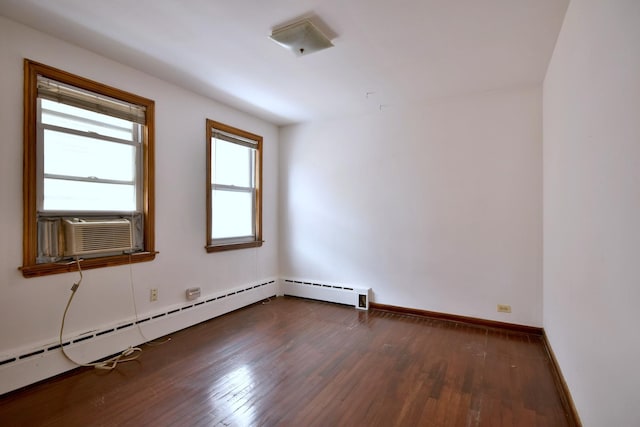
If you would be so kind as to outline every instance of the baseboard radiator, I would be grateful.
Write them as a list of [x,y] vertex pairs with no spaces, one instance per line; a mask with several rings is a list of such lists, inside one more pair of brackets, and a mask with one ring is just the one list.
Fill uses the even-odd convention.
[[[281,293],[276,279],[265,279],[259,283],[230,289],[181,304],[165,307],[161,311],[141,314],[136,318],[128,319],[109,326],[84,332],[73,336],[64,336],[62,343],[67,353],[77,361],[85,363],[101,359],[121,351],[129,346],[135,346],[235,310]],[[59,338],[55,337],[47,341],[28,348],[17,349],[8,354],[0,354],[0,395],[70,370],[77,367],[65,358],[60,348]]]
[[353,306],[358,309],[365,310],[369,310],[370,288],[346,285],[322,283],[320,282],[286,278],[281,280],[284,295],[287,295],[324,301],[348,305]]

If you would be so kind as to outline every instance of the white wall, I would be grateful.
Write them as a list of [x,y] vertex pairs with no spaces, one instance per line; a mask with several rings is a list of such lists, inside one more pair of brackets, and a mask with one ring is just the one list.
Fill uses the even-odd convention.
[[[369,115],[284,127],[280,133],[281,257],[281,274],[286,277],[372,287],[374,302],[536,326],[542,325],[541,206],[542,169],[541,114],[541,88],[537,87],[444,100],[436,104],[403,109],[394,106]],[[512,305],[513,314],[496,313],[497,303]]]
[[[2,132],[0,147],[0,326],[0,357],[14,354],[15,350],[55,339],[71,284],[78,278],[76,273],[24,279],[18,269],[22,261],[22,150],[23,58],[27,58],[155,100],[156,108],[156,249],[160,252],[155,261],[133,265],[131,269],[138,309],[142,313],[161,310],[165,307],[185,302],[184,290],[189,287],[200,286],[204,295],[278,275],[277,230],[278,130],[275,126],[132,69],[0,17],[0,128]],[[264,136],[264,237],[267,243],[261,248],[210,254],[205,253],[205,118],[210,118]],[[87,271],[70,312],[66,328],[69,333],[120,322],[133,316],[128,265]],[[149,290],[159,288],[159,302],[149,303]]]
[[638,337],[640,285],[640,4],[637,0],[572,0],[544,83],[544,325],[582,420],[585,426],[640,426],[640,396],[638,389],[640,382],[640,341]]

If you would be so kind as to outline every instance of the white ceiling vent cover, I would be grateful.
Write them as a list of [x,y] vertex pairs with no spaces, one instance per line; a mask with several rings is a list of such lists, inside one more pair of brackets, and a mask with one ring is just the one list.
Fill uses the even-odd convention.
[[327,36],[321,31],[308,19],[303,20],[287,25],[283,27],[274,29],[270,37],[273,41],[290,50],[297,56],[301,56],[305,55],[334,46]]
[[73,256],[126,251],[132,249],[132,229],[130,221],[125,219],[109,220],[75,220],[64,219],[65,239],[65,256]]

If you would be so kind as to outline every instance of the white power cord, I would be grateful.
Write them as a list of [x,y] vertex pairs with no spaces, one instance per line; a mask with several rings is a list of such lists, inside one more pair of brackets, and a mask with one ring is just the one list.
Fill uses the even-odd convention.
[[76,262],[80,278],[77,282],[74,283],[71,289],[72,292],[66,305],[62,319],[59,337],[59,343],[63,354],[68,360],[77,365],[82,366],[105,370],[111,370],[116,368],[117,364],[130,361],[137,359],[142,351],[139,347],[129,347],[121,352],[121,353],[104,361],[93,363],[81,363],[74,360],[67,354],[63,345],[62,339],[66,316],[72,301],[83,279],[83,275],[79,258],[76,258]]
[[140,325],[139,320],[138,312],[135,295],[132,262],[131,256],[132,258],[131,252],[129,255],[129,278],[130,288],[133,306],[134,310],[135,322],[139,332],[143,339],[145,344],[149,346],[155,346],[164,344],[172,340],[170,337],[164,339],[160,341],[154,340],[149,340],[145,335]]

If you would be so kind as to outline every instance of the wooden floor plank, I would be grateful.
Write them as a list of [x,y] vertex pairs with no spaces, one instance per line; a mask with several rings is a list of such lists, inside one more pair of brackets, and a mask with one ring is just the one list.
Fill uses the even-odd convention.
[[278,426],[473,426],[568,426],[541,337],[383,311],[361,312],[350,307],[286,297],[272,299],[269,304],[256,304],[173,334],[165,345],[146,346],[139,361],[127,363],[108,373],[82,368],[0,397],[0,424],[15,426],[167,426],[171,425]]

